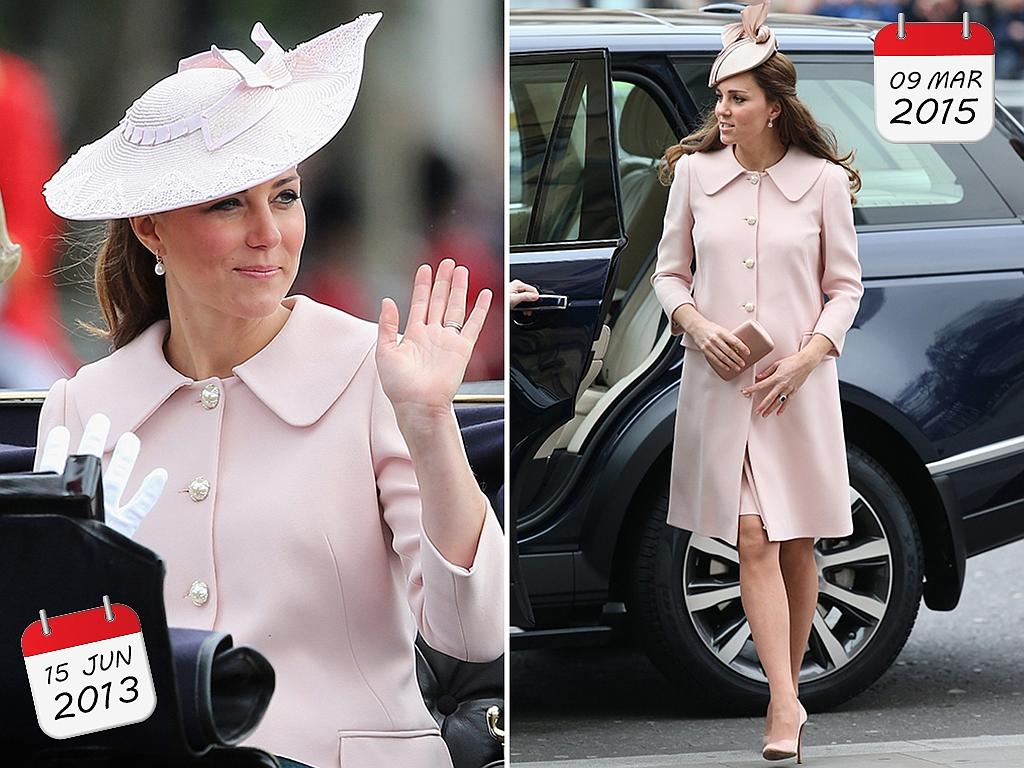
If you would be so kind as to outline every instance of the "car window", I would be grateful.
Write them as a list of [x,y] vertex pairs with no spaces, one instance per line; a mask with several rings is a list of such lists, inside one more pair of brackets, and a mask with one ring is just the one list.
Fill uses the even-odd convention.
[[997,118],[990,134],[984,140],[968,146],[968,151],[991,181],[1005,198],[1017,216],[1024,216],[1024,184],[1021,180],[1024,175],[1024,137],[1021,136],[1020,129],[1011,124],[1009,120],[1001,120]]
[[618,230],[610,145],[605,61],[598,57],[540,61],[529,58],[513,61],[509,85],[510,235],[511,245],[578,242],[616,238]]
[[[792,59],[798,71],[798,94],[816,118],[835,133],[841,155],[855,148],[852,164],[861,175],[862,187],[857,193],[855,208],[857,222],[863,224],[904,224],[1009,218],[1012,212],[961,144],[893,144],[879,136],[874,124],[873,70],[870,59],[825,60],[793,55]],[[710,60],[676,59],[674,64],[700,110],[714,108],[714,89],[707,87]],[[994,130],[984,141],[999,141]]]
[[[523,224],[523,232],[518,242],[525,242],[525,230],[534,202],[542,164],[557,114],[572,68],[572,62],[563,62],[522,65],[515,68],[508,93],[509,121],[510,204]],[[517,242],[517,238],[513,236],[512,243]]]
[[585,85],[576,98],[570,92],[566,101],[567,110],[573,110],[562,119],[567,120],[560,132],[568,128],[566,139],[550,141],[549,168],[540,187],[545,203],[534,218],[536,230],[534,237],[536,242],[566,242],[580,239],[580,219],[582,211],[583,189],[583,177],[585,157],[587,89]]

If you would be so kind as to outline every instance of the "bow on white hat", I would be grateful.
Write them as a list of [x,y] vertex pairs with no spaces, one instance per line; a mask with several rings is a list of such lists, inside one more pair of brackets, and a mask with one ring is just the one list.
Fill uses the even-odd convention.
[[235,120],[231,130],[217,131],[213,129],[218,114],[228,109],[235,100],[248,90],[264,87],[276,89],[291,82],[292,77],[284,61],[284,51],[271,37],[261,22],[256,22],[251,33],[251,38],[265,54],[255,64],[241,51],[230,49],[223,50],[214,45],[210,51],[197,54],[179,61],[177,73],[192,69],[209,68],[233,69],[243,79],[220,100],[205,110],[164,125],[145,127],[135,126],[126,113],[121,123],[124,138],[133,144],[147,146],[164,143],[202,128],[207,149],[213,150],[227,143],[258,122],[273,106],[268,100],[263,110],[247,110],[241,118]]
[[767,17],[771,0],[763,0],[744,7],[740,13],[741,20],[724,26],[720,35],[724,46],[712,66],[708,86],[712,86],[731,76],[757,67],[777,51],[779,47],[773,31],[764,23]]
[[197,54],[179,61],[178,72],[199,67],[211,67],[232,68],[242,76],[247,86],[251,87],[268,86],[275,88],[285,84],[291,80],[291,74],[284,65],[284,51],[274,40],[261,22],[256,22],[251,32],[251,40],[257,44],[264,54],[255,64],[241,51],[231,49],[223,50],[213,44],[210,51]]

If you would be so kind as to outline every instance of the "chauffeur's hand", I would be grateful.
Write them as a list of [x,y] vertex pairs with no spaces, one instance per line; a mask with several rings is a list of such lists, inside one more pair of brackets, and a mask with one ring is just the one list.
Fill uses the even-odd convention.
[[[140,447],[140,440],[133,432],[126,432],[119,437],[102,479],[105,517],[106,524],[123,535],[132,537],[143,520],[156,504],[167,481],[167,471],[161,468],[151,471],[142,482],[139,490],[131,500],[122,506],[121,498],[137,459]],[[56,426],[49,432],[43,447],[38,471],[63,473],[69,453],[70,433],[65,426]],[[104,414],[94,414],[87,423],[75,455],[91,455],[101,458],[110,428],[110,420]]]
[[390,297],[383,300],[380,314],[376,358],[381,384],[401,421],[403,416],[411,418],[449,416],[454,395],[462,381],[474,347],[485,320],[492,296],[490,289],[483,289],[476,298],[475,304],[467,319],[466,310],[469,270],[463,266],[456,267],[453,259],[443,259],[439,265],[436,279],[431,285],[432,271],[428,264],[421,265],[416,273],[409,316],[404,335],[398,340],[399,314],[397,304]]
[[509,294],[509,304],[510,308],[516,308],[520,303],[527,302],[537,301],[540,295],[539,291],[536,287],[517,279],[510,281],[508,288]]

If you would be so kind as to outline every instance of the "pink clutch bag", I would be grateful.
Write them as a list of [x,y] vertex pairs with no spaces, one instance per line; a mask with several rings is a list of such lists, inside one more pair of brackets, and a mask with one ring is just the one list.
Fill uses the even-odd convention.
[[716,361],[708,361],[711,366],[723,380],[730,381],[771,352],[774,347],[774,343],[767,331],[756,320],[748,320],[732,331],[750,350],[750,355],[744,358],[745,363],[740,370],[729,368]]

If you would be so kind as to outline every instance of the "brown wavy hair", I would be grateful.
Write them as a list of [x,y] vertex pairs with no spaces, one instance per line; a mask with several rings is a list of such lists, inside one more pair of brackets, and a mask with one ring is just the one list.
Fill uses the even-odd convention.
[[80,321],[80,325],[94,335],[110,340],[115,350],[130,342],[156,321],[170,318],[165,286],[162,278],[154,273],[155,257],[137,238],[128,219],[117,219],[109,221],[97,253],[94,271],[95,288],[100,309],[106,324],[106,329]]
[[[851,181],[851,201],[855,204],[857,200],[855,193],[861,189],[860,173],[850,163],[855,151],[839,157],[836,137],[832,131],[818,122],[796,94],[796,69],[791,60],[780,52],[776,52],[763,63],[750,71],[759,87],[763,90],[768,102],[778,102],[781,109],[772,130],[777,130],[780,141],[787,147],[795,145],[813,156],[824,158],[843,167]],[[661,183],[670,185],[675,164],[682,155],[723,149],[726,145],[721,141],[717,118],[712,105],[697,129],[667,149],[659,173]]]

